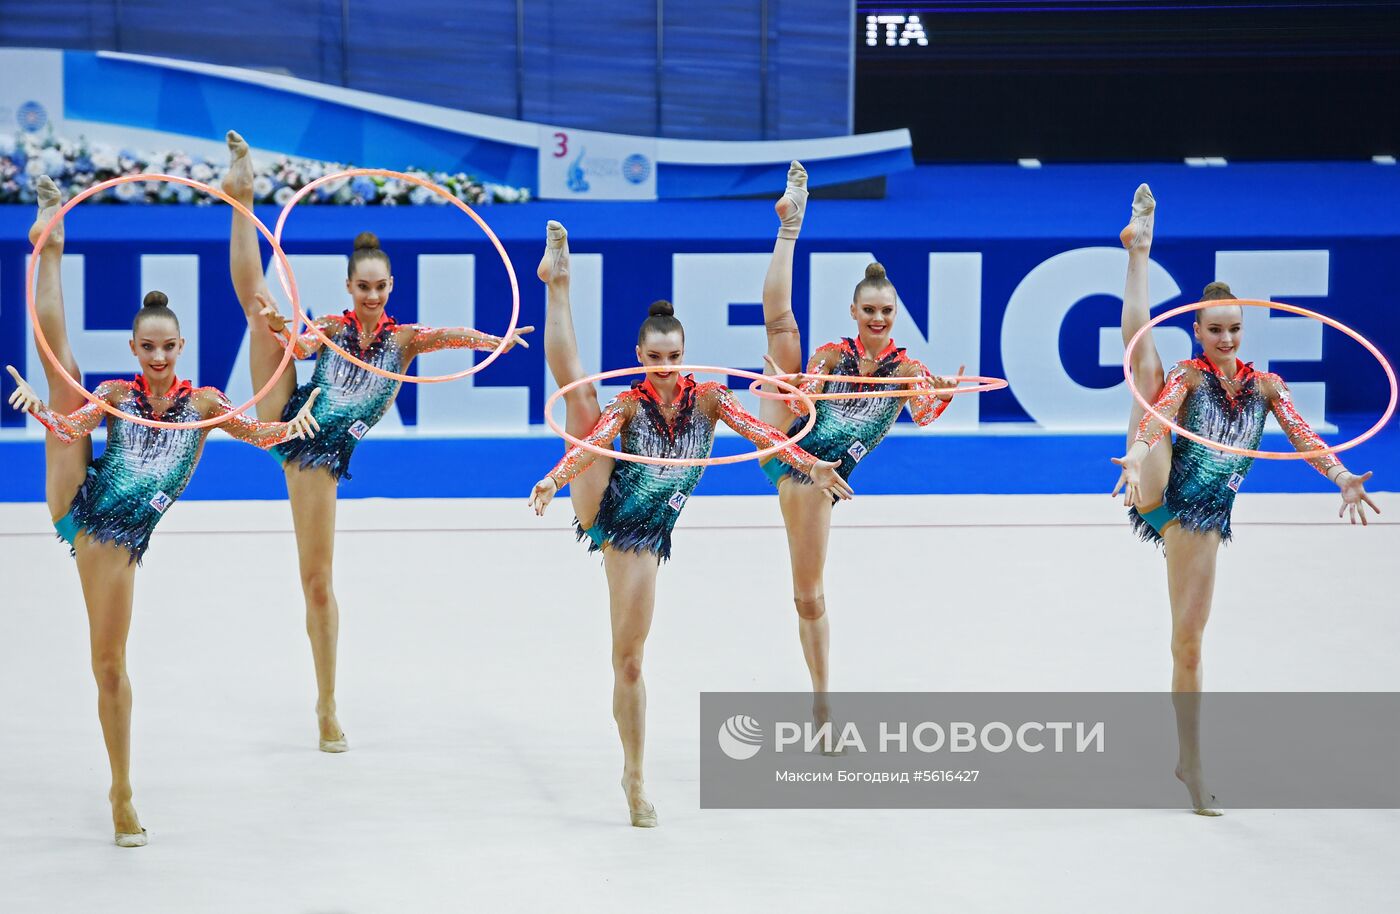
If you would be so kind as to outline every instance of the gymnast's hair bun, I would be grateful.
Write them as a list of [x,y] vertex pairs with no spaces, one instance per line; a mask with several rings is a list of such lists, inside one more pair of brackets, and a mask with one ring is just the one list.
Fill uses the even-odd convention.
[[143,308],[163,308],[168,307],[168,298],[166,294],[157,290],[152,290],[146,294],[143,300]]
[[865,279],[874,282],[882,282],[887,281],[886,271],[882,264],[876,262],[872,262],[865,268]]
[[657,300],[650,305],[649,310],[649,317],[664,316],[674,316],[674,307],[671,302],[664,300]]
[[381,246],[378,238],[373,232],[365,231],[358,234],[354,241],[354,250],[379,250]]
[[1227,283],[1220,281],[1215,281],[1208,284],[1204,289],[1202,295],[1202,301],[1211,300],[1234,299],[1235,297]]

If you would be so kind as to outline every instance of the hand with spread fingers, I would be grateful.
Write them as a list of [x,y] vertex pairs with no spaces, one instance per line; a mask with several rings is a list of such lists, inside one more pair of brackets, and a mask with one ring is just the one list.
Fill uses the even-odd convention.
[[516,329],[502,350],[502,354],[509,352],[517,343],[523,348],[529,349],[529,343],[522,338],[525,334],[533,332],[535,328],[532,326],[521,327]]
[[1365,509],[1367,505],[1377,514],[1382,513],[1365,489],[1363,484],[1374,475],[1371,471],[1358,475],[1345,471],[1338,476],[1336,481],[1341,493],[1343,502],[1338,514],[1339,519],[1350,512],[1350,522],[1355,525],[1358,521],[1363,525],[1367,525],[1368,521]]
[[853,489],[845,479],[841,477],[837,471],[840,463],[836,461],[818,461],[809,475],[814,484],[831,496],[843,500],[849,500],[853,498]]
[[543,516],[545,509],[560,488],[552,476],[547,476],[535,485],[528,503],[538,516]]
[[42,401],[35,392],[13,366],[8,365],[5,367],[16,383],[16,389],[9,398],[8,402],[15,409],[22,412],[30,412],[43,405]]
[[269,328],[275,333],[282,334],[288,321],[279,313],[276,303],[267,293],[260,291],[254,295],[257,302],[262,306],[258,313],[266,318]]
[[316,432],[320,431],[320,425],[311,413],[312,407],[321,392],[321,388],[317,387],[312,389],[307,399],[293,419],[288,422],[288,428],[294,437],[300,439],[310,439],[315,437]]
[[[935,376],[931,379],[933,384],[937,388],[944,388],[955,389],[958,385],[957,381],[943,378]],[[953,393],[940,393],[936,395],[940,400],[947,401],[952,400]],[[962,377],[966,367],[965,364],[960,365],[955,377]]]
[[1143,441],[1136,441],[1123,458],[1111,458],[1112,462],[1123,468],[1119,478],[1111,493],[1115,497],[1120,490],[1124,491],[1124,506],[1135,507],[1140,499],[1141,472],[1142,462],[1149,448]]

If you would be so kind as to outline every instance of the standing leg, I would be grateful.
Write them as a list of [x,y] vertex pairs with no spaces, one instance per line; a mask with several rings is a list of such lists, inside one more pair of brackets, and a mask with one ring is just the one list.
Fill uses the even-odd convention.
[[[546,317],[544,340],[546,360],[556,385],[560,387],[586,376],[579,356],[570,303],[569,253],[566,229],[559,223],[551,220],[547,225],[547,247],[536,273],[547,286]],[[570,483],[570,495],[576,517],[585,529],[592,526],[612,472],[614,458],[598,457],[587,469]],[[566,414],[566,431],[580,439],[590,433],[602,415],[594,385],[583,385],[565,394]]]
[[293,516],[301,578],[306,608],[306,625],[312,648],[317,685],[316,709],[322,750],[330,752],[346,751],[345,737],[337,718],[335,692],[339,611],[333,588],[333,560],[337,488],[335,478],[327,471],[316,469],[303,470],[289,464],[286,468],[286,479]]
[[1202,647],[1204,630],[1210,615],[1220,537],[1216,532],[1202,534],[1185,531],[1178,525],[1171,525],[1164,531],[1169,593],[1172,613],[1173,703],[1177,721],[1179,754],[1176,776],[1187,786],[1195,812],[1202,815],[1221,815],[1204,783],[1200,746],[1199,716],[1202,686]]
[[[268,327],[267,318],[260,313],[263,306],[256,298],[260,294],[270,298],[264,275],[257,230],[251,222],[233,210],[230,237],[230,273],[237,297],[244,311],[250,334],[250,365],[254,390],[260,390],[275,373],[284,355],[284,348]],[[229,131],[226,137],[231,159],[223,184],[224,191],[251,210],[254,200],[253,182],[255,178],[247,143],[235,131]],[[280,421],[283,409],[296,389],[296,372],[290,365],[271,392],[257,404],[257,417],[264,422]]]
[[785,477],[780,483],[779,499],[788,536],[794,597],[797,612],[800,641],[812,682],[814,718],[819,725],[831,719],[826,696],[828,690],[829,630],[824,593],[823,573],[828,547],[832,507],[830,496],[816,486],[803,484]]
[[126,668],[126,646],[131,618],[135,566],[126,550],[112,545],[95,543],[83,534],[76,538],[76,560],[89,616],[91,663],[98,691],[98,711],[111,769],[110,801],[115,832],[122,846],[139,846],[145,843],[144,833],[134,806],[130,774],[131,720],[132,695]]
[[624,753],[624,769],[621,783],[627,798],[632,824],[643,828],[657,825],[655,809],[646,797],[643,768],[645,738],[646,692],[642,674],[644,647],[652,622],[658,564],[655,554],[628,552],[604,548],[604,563],[609,585],[612,640],[612,663],[614,674],[613,711]]
[[[1125,346],[1150,319],[1148,276],[1155,215],[1155,200],[1148,186],[1142,183],[1135,192],[1130,223],[1120,232],[1120,239],[1129,254],[1121,321],[1122,338]],[[1148,402],[1155,402],[1164,384],[1163,365],[1154,341],[1149,334],[1134,351],[1132,369],[1136,388]],[[1170,471],[1171,447],[1158,446],[1150,450],[1141,468],[1141,508],[1151,509],[1161,504]],[[1133,444],[1144,411],[1134,398],[1131,403],[1125,451]]]

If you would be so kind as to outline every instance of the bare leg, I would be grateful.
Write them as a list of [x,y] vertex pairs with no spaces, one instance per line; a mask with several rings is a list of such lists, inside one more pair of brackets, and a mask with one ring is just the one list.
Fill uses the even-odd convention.
[[[794,160],[789,170],[787,191],[774,206],[782,224],[764,281],[762,299],[769,356],[782,373],[796,373],[802,370],[800,331],[792,310],[792,274],[796,240],[805,211],[807,174],[800,164]],[[760,419],[780,429],[786,429],[793,420],[793,415],[784,401],[763,399],[760,406]],[[772,368],[765,366],[764,374],[774,373]]]
[[[275,373],[284,355],[284,350],[268,327],[267,318],[259,313],[262,307],[255,296],[268,293],[261,257],[257,230],[249,220],[232,210],[230,240],[230,273],[237,297],[243,309],[250,333],[250,365],[254,390],[260,390]],[[253,190],[254,174],[247,144],[235,131],[229,131],[226,138],[231,158],[230,167],[223,181],[223,190],[251,210],[254,198]],[[289,366],[272,391],[256,405],[258,418],[263,421],[279,421],[285,406],[296,389],[296,372]]]
[[612,662],[614,674],[613,711],[624,752],[622,786],[625,791],[633,825],[646,828],[656,825],[655,809],[646,797],[643,769],[645,738],[646,692],[642,674],[643,648],[652,623],[658,565],[655,556],[649,553],[624,552],[605,548],[604,563],[609,584],[612,639]]
[[[62,367],[62,373],[49,359],[41,359],[47,380],[49,405],[58,412],[72,413],[88,402],[65,382],[64,374],[81,382],[82,376],[72,352],[67,332],[61,281],[61,261],[64,244],[64,227],[61,221],[54,228],[46,242],[36,269],[36,308],[39,326]],[[50,431],[45,435],[46,479],[46,501],[52,518],[56,520],[67,512],[74,496],[85,479],[92,456],[91,438],[86,436],[66,445]],[[48,176],[42,176],[34,183],[39,203],[38,215],[29,235],[31,243],[36,241],[43,227],[57,211],[61,203],[60,191]]]
[[[1135,192],[1130,223],[1120,232],[1120,238],[1129,255],[1121,322],[1122,337],[1125,347],[1132,338],[1150,319],[1148,273],[1155,216],[1155,201],[1148,186],[1142,183]],[[1156,401],[1164,383],[1163,365],[1154,341],[1150,336],[1135,349],[1132,365],[1135,384],[1144,398],[1150,402]],[[1141,468],[1141,508],[1151,509],[1161,504],[1170,471],[1170,447],[1158,446],[1150,450]],[[1125,450],[1133,444],[1144,411],[1134,398],[1131,403]]]
[[1199,715],[1202,684],[1202,646],[1204,629],[1210,614],[1220,536],[1214,532],[1204,534],[1185,531],[1178,525],[1171,525],[1164,531],[1169,592],[1172,612],[1173,702],[1177,720],[1179,755],[1176,776],[1187,786],[1194,809],[1200,815],[1221,815],[1213,796],[1206,788],[1203,777],[1200,746]]
[[832,504],[829,496],[816,486],[803,484],[786,477],[779,486],[779,500],[788,537],[794,593],[801,645],[811,678],[813,693],[813,715],[819,725],[831,718],[826,695],[828,691],[829,628],[824,595],[823,571],[828,548]]
[[76,558],[89,618],[92,668],[98,691],[98,711],[111,769],[110,800],[115,833],[130,835],[142,834],[142,828],[132,801],[133,793],[130,778],[131,717],[132,697],[125,661],[126,644],[131,620],[135,564],[130,563],[127,550],[112,545],[95,543],[85,535],[79,535],[76,544]]
[[333,560],[336,506],[336,480],[330,473],[318,469],[304,470],[289,465],[285,471],[293,517],[306,610],[306,626],[313,653],[318,693],[316,707],[320,735],[325,751],[343,751],[344,734],[337,719],[335,690],[339,614],[338,605],[333,589]]
[[[579,356],[570,303],[569,253],[566,229],[559,223],[551,220],[547,226],[547,246],[537,271],[538,276],[547,286],[545,337],[545,357],[556,385],[561,387],[586,375]],[[592,526],[612,472],[614,459],[600,456],[581,474],[570,483],[570,495],[576,517],[585,529]],[[581,438],[590,433],[602,415],[594,385],[584,385],[565,394],[567,432]]]

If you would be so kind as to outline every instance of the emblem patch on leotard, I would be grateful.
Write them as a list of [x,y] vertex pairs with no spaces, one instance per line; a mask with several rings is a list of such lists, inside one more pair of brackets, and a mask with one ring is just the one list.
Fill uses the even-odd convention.
[[173,499],[162,491],[158,491],[149,503],[152,508],[162,515],[173,503]]
[[847,449],[847,454],[851,456],[855,462],[859,462],[869,451],[861,441],[857,440]]
[[349,427],[349,434],[357,440],[361,440],[369,430],[370,426],[361,420],[357,420]]
[[680,511],[683,507],[687,500],[687,494],[677,491],[670,498],[667,503],[673,510]]
[[1242,474],[1235,472],[1230,477],[1228,483],[1228,487],[1237,494],[1245,478]]

